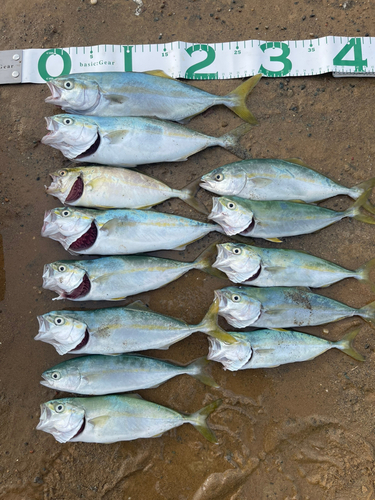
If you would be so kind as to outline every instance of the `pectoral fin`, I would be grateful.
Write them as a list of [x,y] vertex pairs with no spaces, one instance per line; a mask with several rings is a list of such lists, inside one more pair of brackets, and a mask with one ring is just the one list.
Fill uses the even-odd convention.
[[273,182],[273,180],[268,178],[256,177],[250,179],[249,180],[254,187],[257,188],[262,188],[266,187]]
[[264,238],[268,241],[276,243],[283,243],[281,242],[283,241],[278,238]]
[[128,132],[127,130],[117,130],[112,132],[106,133],[104,137],[108,140],[111,145],[117,144],[121,143],[124,139]]
[[103,427],[111,417],[108,415],[105,415],[97,417],[89,420],[89,424],[90,423],[96,427]]
[[103,94],[103,98],[113,103],[120,104],[121,104],[125,103],[128,99],[129,98],[124,95],[120,94]]

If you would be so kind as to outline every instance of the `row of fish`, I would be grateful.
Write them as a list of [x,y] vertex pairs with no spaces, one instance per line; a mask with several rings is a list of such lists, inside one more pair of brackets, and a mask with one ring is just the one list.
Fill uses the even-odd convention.
[[[181,161],[206,147],[220,145],[242,158],[248,158],[248,152],[239,145],[239,139],[257,122],[245,105],[245,98],[258,81],[260,74],[246,81],[228,96],[216,97],[169,78],[159,72],[144,73],[70,75],[48,83],[53,97],[46,99],[72,114],[47,118],[48,134],[41,141],[58,149],[70,160],[109,165],[67,168],[52,174],[52,183],[46,192],[58,197],[63,204],[85,208],[63,207],[46,212],[42,234],[58,241],[72,254],[111,255],[96,260],[55,262],[44,267],[43,287],[58,292],[58,299],[83,300],[117,300],[165,285],[192,269],[200,269],[219,277],[228,277],[236,283],[265,287],[229,287],[215,291],[215,300],[201,324],[193,325],[151,311],[139,301],[126,307],[86,311],[54,311],[39,317],[39,332],[36,339],[51,343],[59,353],[92,354],[66,361],[44,372],[42,384],[55,389],[95,396],[91,398],[65,398],[44,403],[38,428],[52,433],[58,441],[111,442],[159,435],[188,421],[212,442],[216,439],[204,420],[221,402],[215,402],[192,415],[184,415],[131,396],[97,396],[154,387],[177,375],[188,374],[213,387],[218,387],[208,371],[209,361],[200,359],[184,367],[143,356],[123,354],[150,349],[164,349],[197,331],[207,333],[210,345],[208,359],[221,362],[228,370],[271,367],[314,358],[331,348],[338,348],[359,361],[364,358],[351,347],[358,330],[349,331],[339,342],[332,342],[302,333],[278,328],[320,324],[356,315],[375,325],[375,302],[358,310],[311,292],[306,286],[321,287],[351,276],[370,283],[369,273],[375,265],[375,259],[353,272],[325,260],[297,251],[259,248],[241,243],[228,243],[209,247],[192,263],[133,254],[163,249],[181,249],[212,231],[217,231],[240,239],[235,235],[259,237],[276,242],[280,237],[313,232],[349,216],[374,225],[375,219],[360,212],[361,207],[374,215],[375,210],[368,200],[375,178],[348,189],[317,173],[298,160],[257,159],[238,162],[218,168],[181,190],[176,190],[135,170],[113,168],[165,161]],[[219,138],[210,137],[162,119],[184,122],[215,104],[225,104],[248,123]],[[143,210],[173,197],[180,198],[202,213],[208,212],[195,195],[199,186],[222,196],[214,199],[210,218],[219,224],[208,224],[172,215]],[[342,213],[307,204],[338,195],[347,195],[356,200],[352,207]],[[218,314],[236,328],[253,327],[268,328],[254,332],[225,332],[217,323]]]

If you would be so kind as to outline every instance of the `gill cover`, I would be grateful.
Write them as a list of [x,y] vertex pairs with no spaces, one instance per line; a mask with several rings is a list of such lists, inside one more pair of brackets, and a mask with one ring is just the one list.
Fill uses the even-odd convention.
[[34,340],[39,340],[53,345],[59,354],[63,355],[75,349],[83,340],[85,336],[87,328],[86,324],[69,317],[65,311],[57,311],[42,315],[37,317],[39,324],[39,331]]
[[94,219],[94,217],[87,212],[64,207],[65,208],[58,208],[46,211],[44,218],[44,224],[41,232],[41,236],[48,237],[61,243],[65,250],[68,250],[70,246],[74,242],[89,230]]
[[237,328],[244,328],[253,324],[257,321],[261,314],[262,306],[259,301],[248,297],[244,294],[241,294],[241,288],[231,287],[230,287],[215,291],[215,297],[219,298],[219,315],[223,316],[229,324]]
[[85,424],[85,411],[83,407],[78,404],[79,398],[64,398],[66,399],[52,400],[41,405],[41,413],[40,420],[36,428],[36,429],[52,434],[58,442],[65,443],[77,435]]
[[213,198],[213,208],[208,218],[213,220],[219,224],[224,230],[227,235],[232,236],[243,232],[248,229],[254,223],[253,212],[240,206],[236,201],[228,197],[222,197],[218,198]]
[[85,270],[77,266],[71,264],[67,261],[59,261],[45,265],[43,275],[43,288],[55,291],[60,296],[52,300],[59,300],[65,298],[65,295],[74,291],[82,282],[86,274]]
[[209,352],[207,359],[222,363],[225,369],[232,371],[236,371],[239,370],[249,362],[253,354],[253,350],[249,342],[241,338],[241,336],[235,333],[231,333],[239,342],[232,344],[226,344],[215,338],[209,337]]
[[79,114],[81,112],[87,112],[92,111],[96,108],[100,101],[101,95],[98,83],[87,79],[86,80],[82,74],[80,78],[78,78],[73,75],[66,75],[68,76],[57,77],[46,83],[52,95],[45,99],[45,103],[53,104],[60,107],[69,113],[72,112]]
[[215,263],[211,266],[218,269],[226,274],[230,280],[236,283],[241,283],[256,277],[261,269],[261,257],[249,246],[237,243],[227,243],[217,245],[218,254]]

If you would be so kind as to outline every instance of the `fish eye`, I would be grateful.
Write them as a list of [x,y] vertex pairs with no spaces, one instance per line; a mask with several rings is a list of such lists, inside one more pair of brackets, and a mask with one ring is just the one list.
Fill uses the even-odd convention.
[[75,121],[71,118],[64,118],[63,121],[64,124],[67,125],[72,125],[74,122]]
[[62,216],[64,217],[68,217],[70,215],[70,211],[66,209],[62,211]]
[[233,302],[238,302],[242,299],[241,298],[239,295],[233,294],[232,297],[231,296]]
[[65,89],[68,89],[69,90],[73,88],[74,86],[73,82],[68,80],[68,82],[67,80],[64,84]]
[[237,255],[241,254],[242,250],[239,248],[237,247],[233,249],[233,253],[236,255]]
[[67,172],[64,170],[63,170],[59,172],[60,177],[61,176],[65,176]]
[[66,266],[62,265],[61,264],[58,268],[58,269],[60,272],[64,272],[66,270]]
[[218,181],[222,181],[224,178],[223,174],[216,174],[215,176],[215,180]]
[[[64,324],[65,322],[64,318],[60,317],[56,317],[54,321],[55,325],[60,326]],[[65,266],[61,266],[59,267],[63,267]]]
[[55,406],[55,411],[58,413],[60,413],[64,411],[65,407],[63,404],[60,403]]
[[51,375],[51,378],[55,380],[59,380],[61,377],[60,373],[56,371],[57,372],[53,372]]
[[236,204],[233,202],[229,202],[227,205],[228,208],[232,210],[236,208]]

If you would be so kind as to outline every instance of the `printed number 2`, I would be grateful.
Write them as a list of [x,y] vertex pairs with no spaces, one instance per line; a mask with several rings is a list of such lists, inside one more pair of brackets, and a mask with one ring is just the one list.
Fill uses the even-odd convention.
[[208,79],[218,79],[218,72],[214,73],[196,73],[201,69],[205,68],[211,64],[215,59],[215,50],[211,47],[207,45],[203,45],[197,44],[186,49],[186,51],[190,57],[191,57],[194,52],[198,51],[202,51],[206,52],[207,56],[205,60],[195,64],[191,66],[186,70],[185,77],[187,79],[199,79],[203,80]]
[[291,71],[292,67],[292,63],[288,57],[290,53],[290,50],[287,44],[280,42],[268,42],[260,45],[260,49],[264,52],[268,49],[281,49],[282,53],[276,56],[270,56],[270,62],[281,62],[284,66],[282,70],[276,71],[267,70],[263,65],[260,66],[259,73],[262,73],[267,76],[272,77],[279,77],[287,75]]
[[[360,38],[352,38],[340,51],[333,59],[333,64],[337,66],[355,66],[355,71],[362,72],[367,65],[367,59],[363,60],[362,57],[362,47]],[[353,47],[354,59],[351,60],[343,59]]]

